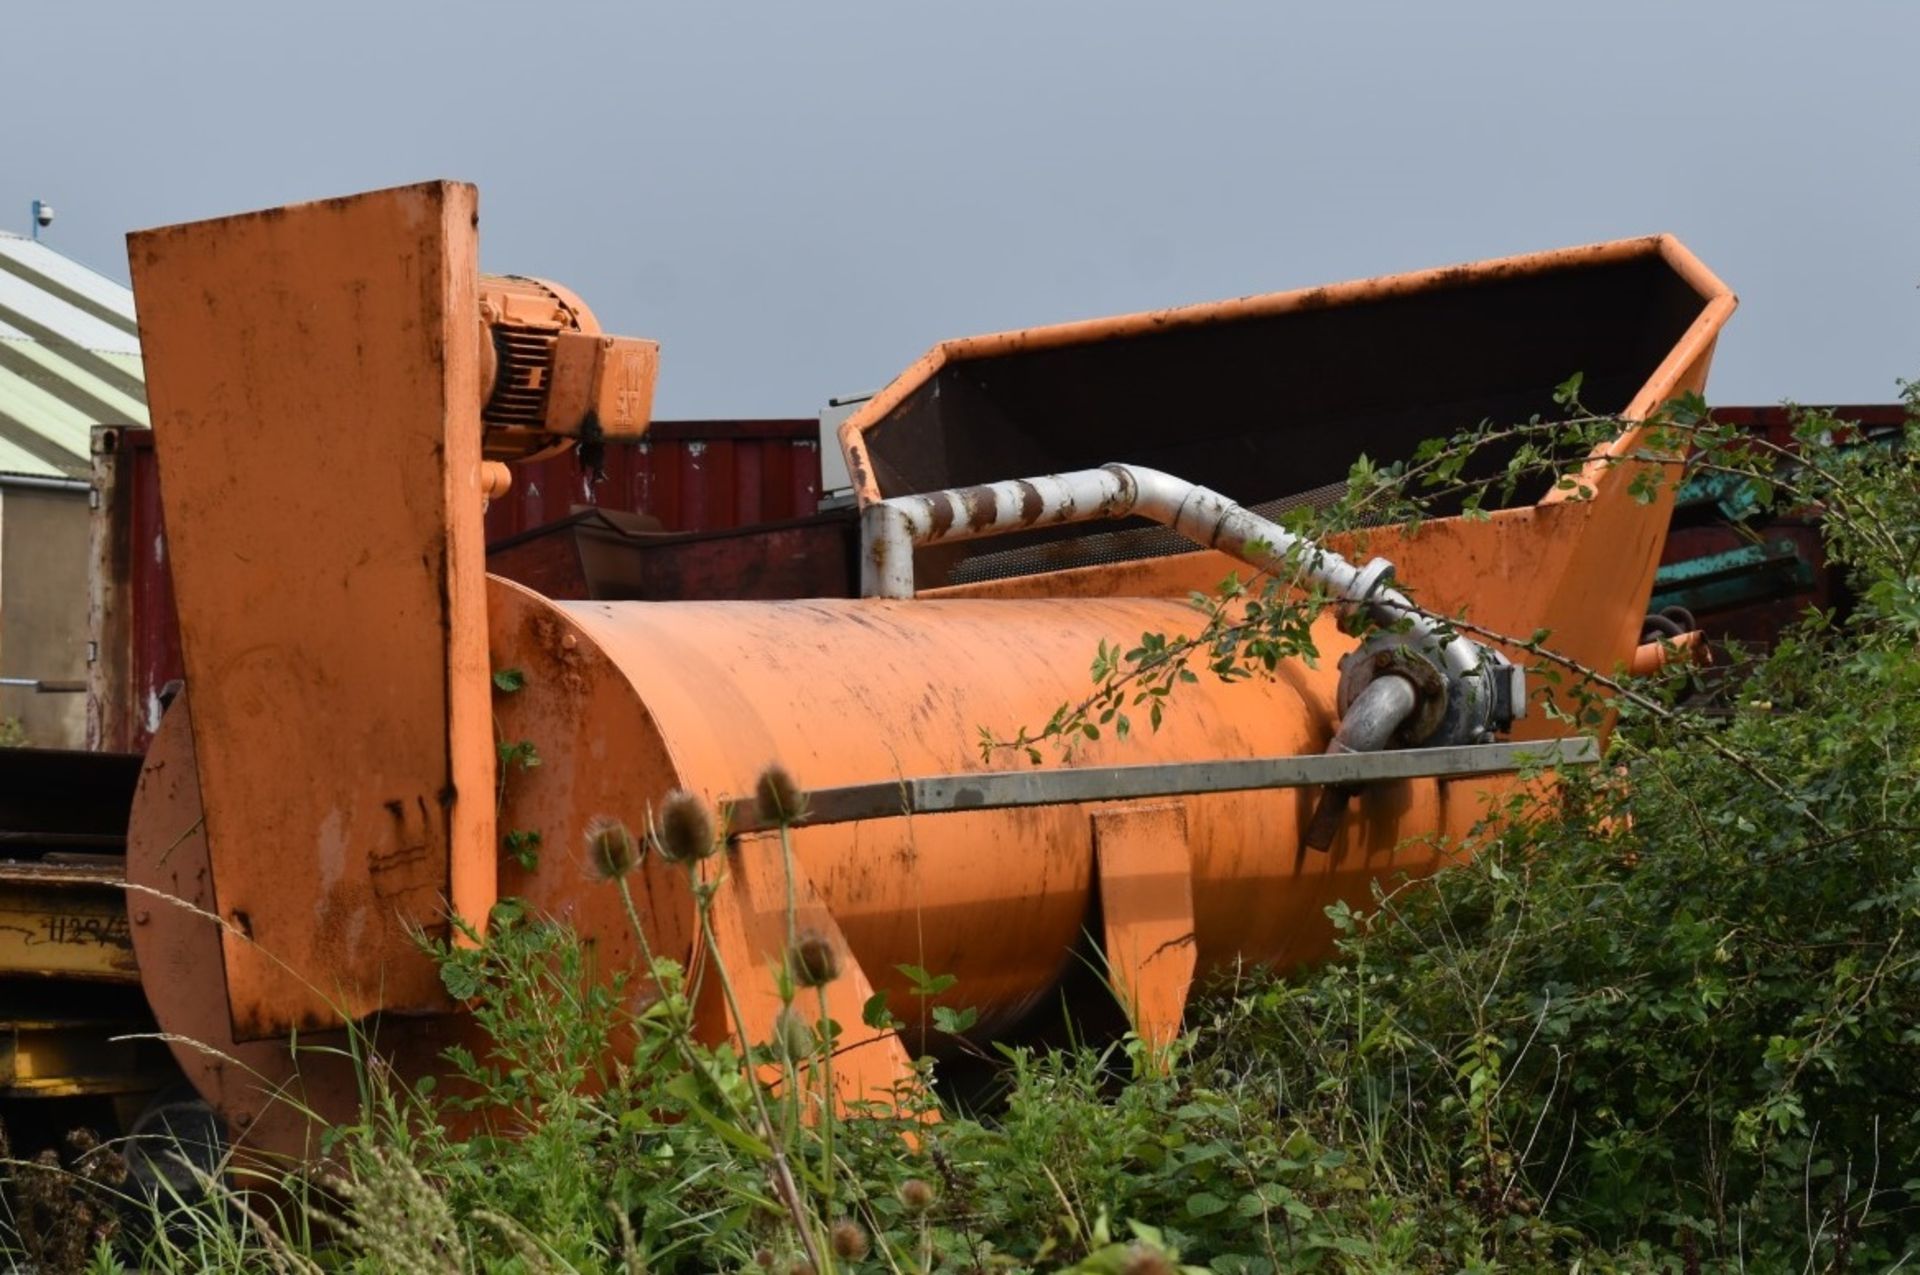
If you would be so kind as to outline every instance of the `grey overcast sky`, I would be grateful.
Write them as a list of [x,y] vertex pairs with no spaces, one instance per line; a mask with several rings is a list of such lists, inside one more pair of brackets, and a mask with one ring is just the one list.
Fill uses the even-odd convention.
[[1710,395],[1719,402],[1884,401],[1920,369],[1920,3],[1691,3],[1231,4],[1079,0],[743,4],[122,2],[12,0],[0,14],[0,214],[22,232],[33,196],[57,207],[49,244],[123,281],[125,230],[440,176],[479,184],[486,268],[550,276],[579,290],[609,329],[663,342],[659,416],[806,415],[831,395],[878,387],[934,340],[976,332],[1286,288],[1660,230],[1675,232],[1742,296],[1720,347]]

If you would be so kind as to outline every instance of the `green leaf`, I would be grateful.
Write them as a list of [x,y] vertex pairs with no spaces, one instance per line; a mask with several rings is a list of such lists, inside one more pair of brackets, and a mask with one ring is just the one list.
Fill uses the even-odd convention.
[[483,983],[478,971],[466,960],[451,957],[440,964],[440,976],[443,986],[452,999],[463,1002],[470,1000],[479,994]]
[[932,1019],[935,1027],[942,1032],[953,1035],[960,1035],[972,1028],[978,1020],[978,1010],[971,1007],[960,1010],[956,1010],[942,1006],[936,1006],[932,1012]]
[[503,741],[496,745],[502,768],[510,768],[517,764],[523,770],[535,768],[540,765],[540,758],[536,746],[529,740]]
[[509,668],[496,671],[492,676],[493,685],[498,690],[505,693],[515,693],[525,686],[525,676],[519,668]]
[[865,1025],[876,1030],[893,1030],[899,1026],[888,1008],[888,994],[884,989],[876,992],[865,1001],[862,1011],[862,1020]]
[[918,997],[936,996],[952,988],[957,981],[957,976],[950,974],[933,975],[921,967],[910,964],[899,964],[894,968],[913,983],[913,994]]
[[516,829],[506,832],[504,839],[504,845],[507,852],[524,871],[532,871],[538,866],[540,849],[542,844],[542,835],[538,830]]
[[1208,1192],[1199,1192],[1189,1196],[1186,1201],[1186,1209],[1189,1216],[1196,1218],[1209,1217],[1224,1211],[1230,1206],[1227,1200]]

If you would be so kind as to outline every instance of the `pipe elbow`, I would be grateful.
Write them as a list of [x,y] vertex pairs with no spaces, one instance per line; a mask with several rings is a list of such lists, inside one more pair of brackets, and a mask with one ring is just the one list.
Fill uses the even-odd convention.
[[1355,700],[1343,717],[1328,751],[1370,752],[1383,750],[1419,706],[1420,692],[1411,680],[1396,673],[1386,673],[1375,678]]
[[1103,468],[1118,478],[1121,487],[1120,512],[1134,514],[1171,526],[1176,522],[1181,506],[1196,488],[1192,484],[1157,469],[1125,463],[1110,463]]
[[[1349,707],[1326,751],[1330,754],[1380,751],[1386,747],[1419,706],[1420,692],[1411,680],[1396,673],[1386,673],[1373,679]],[[1308,849],[1328,851],[1343,822],[1351,794],[1349,789],[1335,786],[1323,789],[1303,839]]]

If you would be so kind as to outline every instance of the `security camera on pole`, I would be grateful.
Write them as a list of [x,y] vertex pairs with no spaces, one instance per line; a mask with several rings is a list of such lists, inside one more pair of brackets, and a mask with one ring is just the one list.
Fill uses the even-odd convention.
[[41,230],[51,225],[55,215],[53,206],[37,198],[32,201],[30,234],[33,241],[38,241]]

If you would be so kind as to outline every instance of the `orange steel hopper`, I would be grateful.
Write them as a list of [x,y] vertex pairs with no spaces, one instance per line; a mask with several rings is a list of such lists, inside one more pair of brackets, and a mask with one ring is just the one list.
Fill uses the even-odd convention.
[[[908,1075],[908,1041],[860,1026],[876,989],[909,1006],[908,963],[957,981],[944,1000],[981,1010],[978,1032],[1014,1026],[1058,987],[1090,929],[1137,1026],[1151,1041],[1176,1031],[1190,983],[1231,960],[1295,963],[1327,952],[1333,900],[1364,901],[1371,881],[1444,861],[1439,839],[1464,833],[1514,783],[1515,747],[1490,741],[1519,710],[1514,671],[1498,651],[1445,633],[1340,666],[1284,664],[1270,680],[1185,686],[1159,732],[1093,741],[1026,776],[981,763],[978,731],[1038,723],[1087,691],[1086,662],[1100,641],[1191,628],[1185,597],[1245,562],[1135,522],[1091,528],[1040,511],[1043,496],[1152,466],[1221,490],[1176,484],[1163,521],[1247,554],[1259,510],[1337,479],[1359,450],[1390,457],[1420,438],[1520,409],[1582,370],[1596,405],[1635,417],[1702,383],[1734,298],[1671,238],[1652,238],[1307,292],[943,344],[846,424],[844,441],[871,529],[889,520],[904,541],[871,533],[862,550],[918,595],[799,602],[560,603],[483,574],[477,538],[487,400],[472,188],[442,182],[132,235],[130,242],[177,575],[188,694],[175,704],[149,754],[129,836],[129,879],[194,903],[225,923],[144,902],[135,947],[161,1027],[220,1050],[175,1049],[188,1073],[238,1133],[259,1147],[297,1150],[307,1131],[296,1105],[334,1116],[352,1110],[350,1063],[303,1053],[296,1068],[287,1037],[326,1038],[380,1013],[377,1039],[404,1074],[473,1030],[414,943],[413,930],[446,933],[446,908],[478,925],[508,895],[565,920],[593,943],[604,968],[638,964],[619,896],[593,875],[582,840],[600,815],[635,824],[673,787],[720,803],[749,794],[761,768],[778,760],[816,795],[816,820],[795,834],[800,925],[828,938],[847,972],[829,987],[829,1012],[846,1031],[834,1072],[844,1098],[880,1095]],[[1667,495],[1641,504],[1626,487],[1638,462],[1591,464],[1589,501],[1539,493],[1487,518],[1381,529],[1307,548],[1353,610],[1404,617],[1405,594],[1500,633],[1553,630],[1553,643],[1603,668],[1633,656],[1667,517]],[[636,878],[652,950],[684,959],[718,955],[740,981],[752,1039],[765,1039],[778,1006],[770,966],[787,938],[785,876],[777,837],[746,829],[702,869],[715,882],[720,953],[696,953],[693,901],[682,870],[650,857]],[[1344,819],[1324,820],[1327,853],[1307,848],[1322,785],[1366,782]],[[532,871],[501,852],[504,830],[534,829],[546,851]],[[495,790],[497,741],[531,741],[538,768],[511,771]],[[519,668],[525,688],[487,703],[490,669]],[[1323,655],[1356,648],[1329,615],[1315,631]],[[699,1008],[701,1031],[727,1033],[711,979]],[[1540,714],[1512,734],[1541,741],[1565,728]]]

